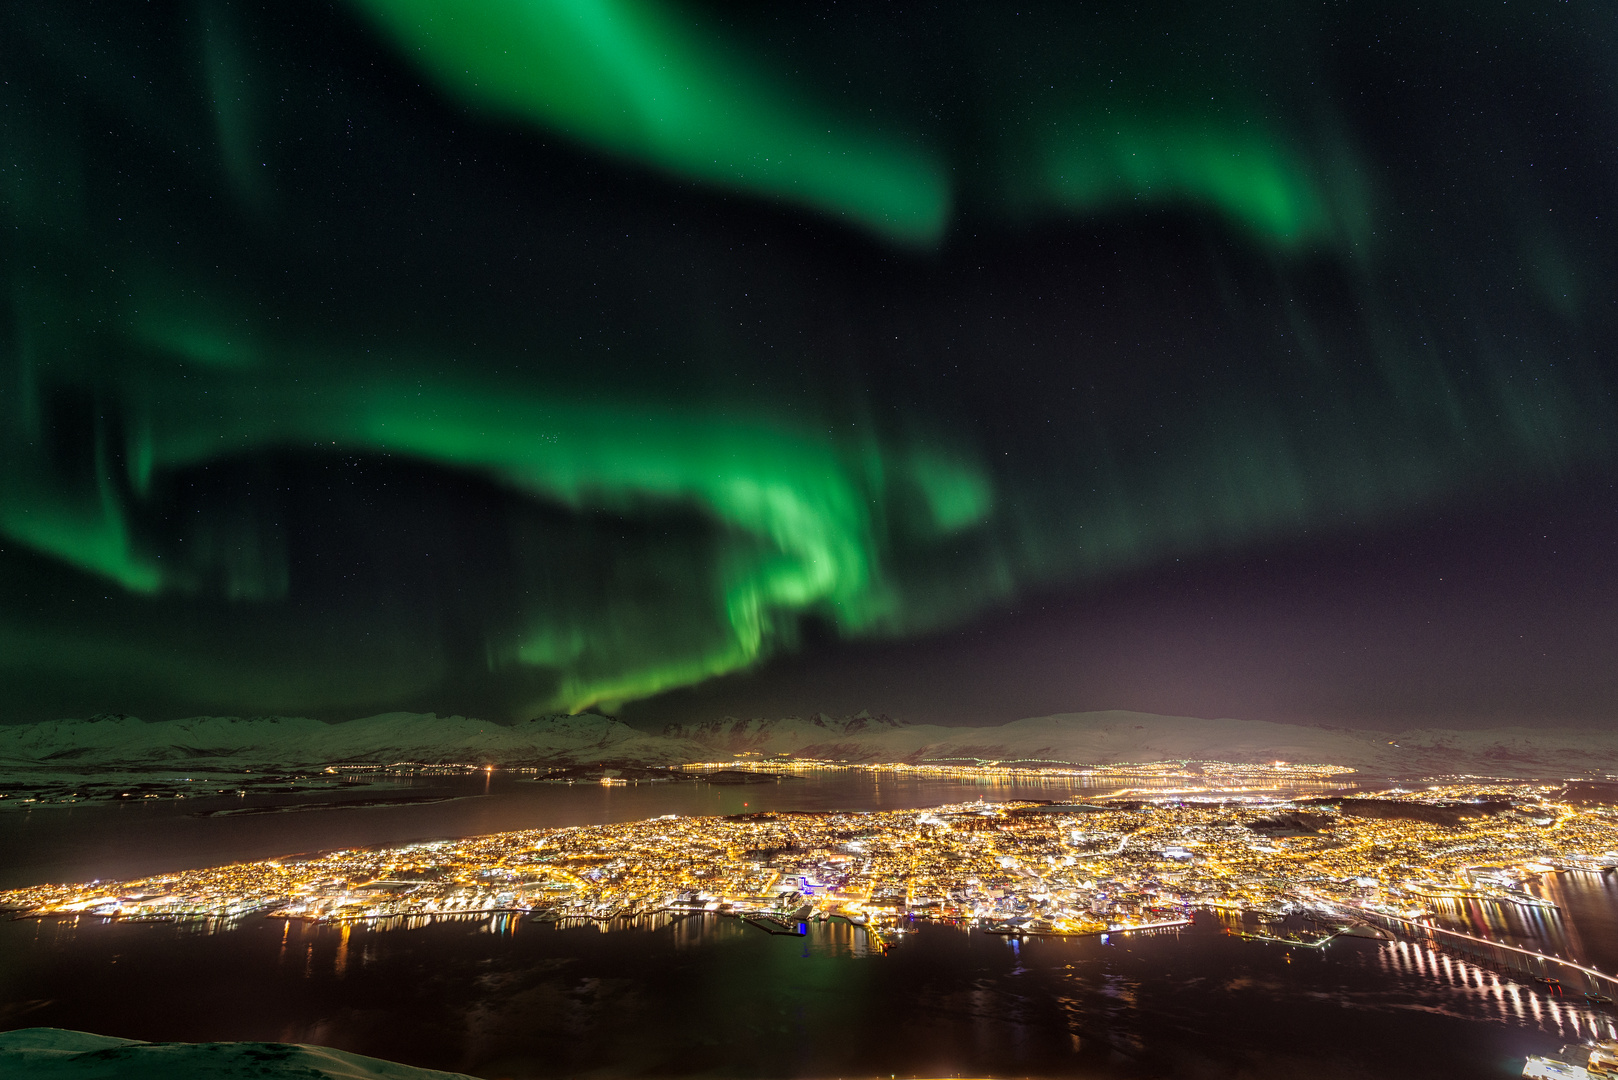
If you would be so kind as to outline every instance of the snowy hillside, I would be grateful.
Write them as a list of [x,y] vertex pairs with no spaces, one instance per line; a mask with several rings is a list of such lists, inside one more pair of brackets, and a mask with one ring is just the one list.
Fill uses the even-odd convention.
[[0,728],[0,765],[66,771],[186,767],[194,770],[257,767],[301,768],[356,762],[669,765],[750,755],[784,754],[864,763],[938,760],[1053,761],[1094,764],[1173,759],[1322,762],[1352,766],[1373,774],[1400,776],[1447,772],[1556,777],[1618,773],[1618,733],[1591,730],[1512,728],[1471,731],[1428,729],[1395,734],[1225,719],[1205,719],[1115,711],[1036,717],[990,727],[951,727],[902,723],[863,713],[851,718],[729,719],[647,733],[597,715],[547,717],[506,725],[455,716],[393,713],[333,724],[302,718],[205,717],[149,724],[131,717],[103,717]]
[[56,721],[0,729],[0,761],[66,767],[147,764],[301,767],[349,762],[500,763],[568,761],[581,762],[665,763],[680,754],[699,755],[699,747],[638,731],[614,720],[594,715],[543,717],[510,725],[429,714],[390,713],[334,724],[296,717],[204,717],[154,723],[122,716]]
[[869,762],[956,759],[1027,760],[1044,759],[1093,764],[1178,759],[1260,762],[1276,760],[1349,765],[1378,775],[1417,775],[1459,771],[1490,775],[1569,776],[1618,770],[1618,733],[1597,730],[1509,728],[1472,731],[1429,729],[1399,733],[1299,726],[1256,721],[1175,717],[1124,711],[1107,711],[1028,718],[997,726],[969,728],[901,724],[872,718],[853,731],[825,718],[773,720],[724,721],[666,729],[665,735],[706,745],[716,754],[781,753]]
[[0,1033],[0,1075],[10,1080],[239,1080],[250,1076],[256,1080],[470,1080],[462,1075],[421,1069],[323,1047],[295,1044],[251,1042],[229,1043],[157,1043],[128,1040],[54,1028],[32,1028]]

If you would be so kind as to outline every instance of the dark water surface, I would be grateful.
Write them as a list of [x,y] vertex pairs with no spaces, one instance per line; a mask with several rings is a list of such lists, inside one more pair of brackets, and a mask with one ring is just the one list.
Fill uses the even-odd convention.
[[720,916],[646,920],[605,931],[504,919],[436,923],[411,929],[349,928],[260,919],[211,935],[177,926],[23,921],[0,926],[0,1027],[52,1025],[145,1039],[259,1039],[307,1042],[485,1077],[648,1076],[820,1077],[947,1075],[1118,1077],[1504,1078],[1519,1073],[1524,1055],[1612,1028],[1604,1016],[1408,944],[1343,939],[1324,951],[1265,945],[1225,936],[1219,918],[1201,914],[1190,929],[1108,939],[1012,940],[946,926],[923,926],[887,954],[867,952],[862,931],[839,924],[813,924],[808,938],[776,937]]

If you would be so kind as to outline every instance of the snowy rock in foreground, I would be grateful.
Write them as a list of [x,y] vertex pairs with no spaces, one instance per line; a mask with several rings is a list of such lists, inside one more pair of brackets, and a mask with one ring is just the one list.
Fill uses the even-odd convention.
[[55,1028],[30,1028],[0,1033],[0,1075],[9,1080],[263,1080],[461,1080],[471,1080],[464,1075],[416,1068],[319,1046],[256,1042],[197,1043],[141,1042]]

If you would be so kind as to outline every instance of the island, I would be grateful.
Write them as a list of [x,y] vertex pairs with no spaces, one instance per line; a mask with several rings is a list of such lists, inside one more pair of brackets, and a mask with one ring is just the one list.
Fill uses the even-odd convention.
[[325,921],[414,921],[505,913],[551,921],[615,919],[657,913],[713,912],[789,933],[810,919],[846,919],[883,945],[921,919],[1020,934],[1099,934],[1183,923],[1198,908],[1278,916],[1309,911],[1377,915],[1384,921],[1418,919],[1436,899],[1463,897],[1493,904],[1547,905],[1522,886],[1535,875],[1559,868],[1603,874],[1618,864],[1618,807],[1568,797],[1560,784],[1456,780],[1449,783],[1332,795],[1266,796],[1221,789],[1132,794],[1084,803],[974,802],[889,812],[766,812],[720,817],[667,816],[626,823],[542,829],[240,863],[131,880],[42,885],[0,893],[0,908],[22,917],[91,916],[130,920],[237,919],[255,915]]

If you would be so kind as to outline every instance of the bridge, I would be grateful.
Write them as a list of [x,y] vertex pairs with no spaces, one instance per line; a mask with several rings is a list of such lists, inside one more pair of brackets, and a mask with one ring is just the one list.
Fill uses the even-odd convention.
[[1481,966],[1526,980],[1555,983],[1594,998],[1612,998],[1618,995],[1618,977],[1570,960],[1398,916],[1356,907],[1349,907],[1353,914],[1402,936],[1426,944],[1431,947],[1457,953]]

